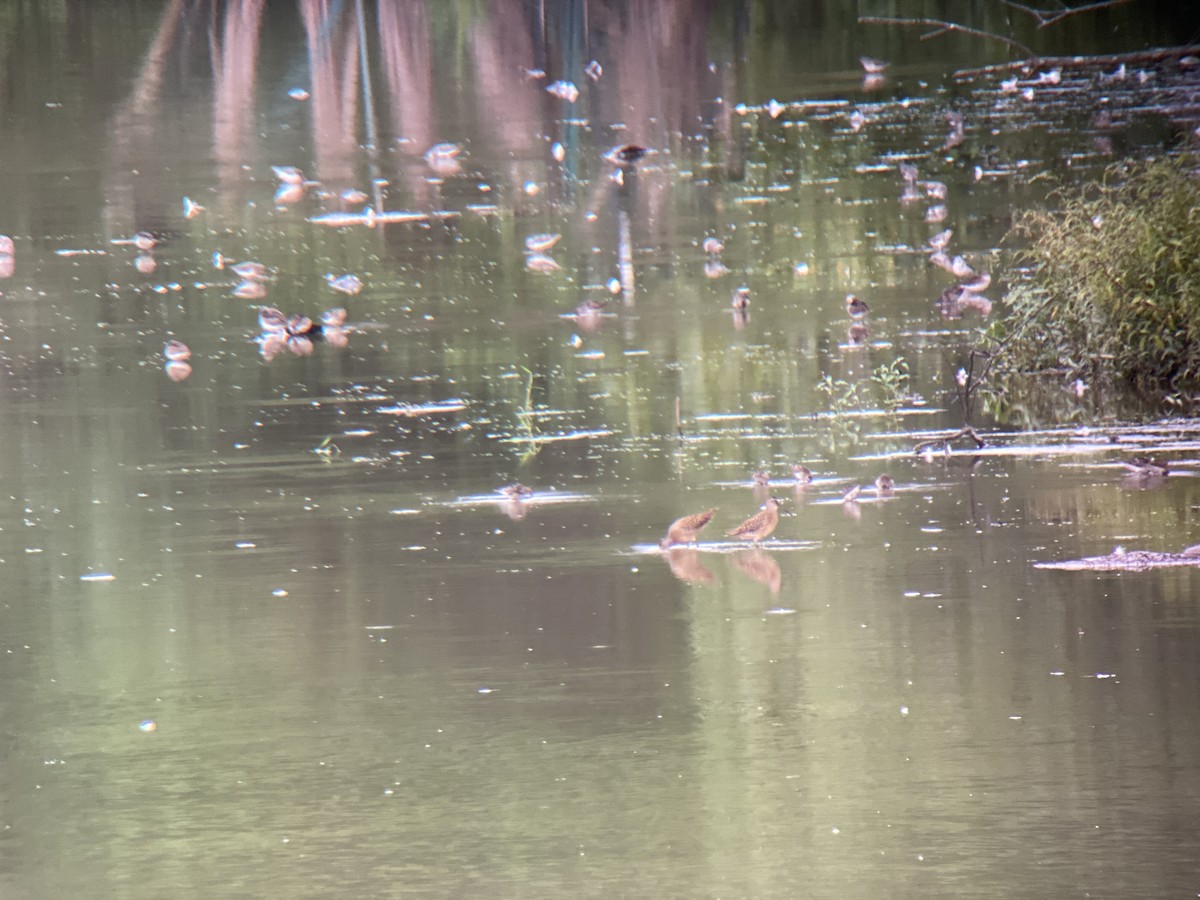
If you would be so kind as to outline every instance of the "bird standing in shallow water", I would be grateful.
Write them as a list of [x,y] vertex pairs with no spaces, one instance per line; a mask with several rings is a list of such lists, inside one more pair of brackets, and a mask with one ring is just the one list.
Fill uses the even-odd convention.
[[760,512],[748,519],[735,528],[726,532],[727,536],[734,537],[758,543],[765,539],[773,533],[779,521],[779,500],[771,496],[766,502]]
[[744,285],[737,288],[733,293],[731,300],[731,305],[734,310],[739,311],[743,311],[747,309],[750,304],[750,289]]
[[793,464],[791,468],[793,476],[798,485],[807,485],[812,483],[813,477],[811,470],[803,464]]
[[699,531],[703,529],[712,519],[716,510],[712,508],[702,512],[682,517],[674,521],[669,527],[666,534],[659,544],[660,550],[666,550],[676,544],[690,544],[695,542]]
[[527,499],[533,495],[533,489],[526,486],[518,482],[515,482],[498,489],[498,492],[511,500],[523,500]]
[[894,479],[889,475],[885,473],[878,476],[875,481],[875,488],[877,493],[882,494],[890,494],[894,489]]
[[869,305],[855,294],[848,294],[846,297],[846,305],[847,313],[854,319],[860,319],[865,317],[869,311]]

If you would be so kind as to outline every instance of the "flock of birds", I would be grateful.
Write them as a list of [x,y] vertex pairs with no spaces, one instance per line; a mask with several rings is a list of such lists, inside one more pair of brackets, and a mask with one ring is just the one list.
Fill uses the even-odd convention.
[[[725,536],[749,542],[756,546],[772,535],[779,523],[781,500],[770,495],[765,501],[758,512],[725,532]],[[701,512],[680,517],[671,523],[658,546],[664,552],[680,545],[696,545],[699,533],[712,521],[717,509],[711,508]],[[496,489],[510,506],[507,511],[511,518],[518,519],[524,518],[526,502],[534,496],[534,490],[518,481]],[[792,464],[792,475],[797,492],[804,491],[815,480],[812,472],[805,464]],[[878,476],[873,483],[877,497],[886,498],[893,495],[895,483],[891,476],[885,473]],[[863,485],[856,483],[843,493],[841,498],[844,505],[856,505],[863,492]],[[764,469],[754,472],[752,483],[756,491],[770,489],[770,476]]]

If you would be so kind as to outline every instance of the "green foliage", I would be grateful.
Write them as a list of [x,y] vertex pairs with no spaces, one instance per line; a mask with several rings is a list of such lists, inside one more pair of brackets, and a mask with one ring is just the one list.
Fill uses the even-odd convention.
[[1053,373],[1069,380],[1080,376],[1088,381],[1123,383],[1168,394],[1200,385],[1200,179],[1195,172],[1200,160],[1189,156],[1110,169],[1103,183],[1072,195],[1057,195],[1062,207],[1055,211],[1029,211],[1016,221],[1013,232],[1030,243],[1020,255],[1031,271],[1030,281],[1015,286],[1006,299],[1011,311],[985,333],[993,360],[989,374],[1001,387],[1013,377]]
[[872,382],[877,388],[882,398],[883,405],[889,412],[893,412],[901,406],[906,398],[909,381],[909,373],[907,361],[902,357],[898,357],[889,363],[881,365],[874,369],[870,377]]
[[822,375],[816,386],[817,391],[825,396],[831,412],[840,415],[863,410],[878,398],[878,402],[891,413],[904,402],[909,379],[907,362],[900,356],[891,362],[878,366],[865,381],[851,382],[834,378],[828,374]]

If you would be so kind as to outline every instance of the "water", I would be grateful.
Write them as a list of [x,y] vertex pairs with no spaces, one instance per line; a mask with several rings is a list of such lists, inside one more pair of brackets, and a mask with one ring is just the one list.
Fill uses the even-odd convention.
[[[1135,549],[1177,550],[1200,539],[1192,426],[1114,426],[1104,397],[1063,384],[1052,406],[1063,427],[1014,435],[972,414],[989,445],[920,460],[911,449],[965,419],[956,379],[980,312],[944,319],[934,301],[955,279],[926,261],[925,240],[952,227],[953,250],[994,275],[994,302],[1015,273],[1001,239],[1016,208],[1043,200],[1052,180],[1088,181],[1121,152],[1158,153],[1195,126],[1163,107],[1196,79],[1172,61],[1105,83],[1116,63],[1004,94],[1001,73],[956,81],[953,69],[1004,60],[1002,47],[855,24],[844,9],[695,4],[564,7],[542,23],[521,4],[476,8],[364,3],[371,113],[366,117],[356,3],[322,19],[317,4],[189,4],[129,3],[7,10],[0,230],[15,239],[12,275],[0,281],[0,573],[0,741],[0,882],[5,896],[529,896],[764,897],[1167,896],[1197,891],[1197,609],[1192,568],[1097,573],[1036,570],[1032,564]],[[1186,41],[1189,23],[1111,10],[1105,23],[1017,35],[1043,52],[1104,52]],[[261,305],[311,317],[345,305],[348,321],[338,340],[270,342],[258,334]],[[778,531],[759,549],[722,541],[771,494],[785,500]],[[717,506],[700,548],[655,549],[670,520]],[[263,299],[236,298],[237,278],[213,256],[269,266]],[[1168,479],[1127,478],[1118,461],[1145,452],[1172,460]],[[948,194],[902,201],[901,160]],[[851,334],[843,297],[852,290],[870,303],[866,336]],[[863,85],[859,52],[893,60],[882,87]],[[283,194],[271,166],[297,166],[312,183]],[[190,372],[163,368],[167,340],[188,344]],[[654,151],[628,167],[602,158],[623,143]],[[530,234],[561,234],[543,262],[526,255]],[[354,273],[365,285],[353,297],[333,291],[325,276]],[[945,149],[948,110],[965,114],[964,143]],[[544,90],[556,78],[577,84],[574,105]],[[797,491],[788,466],[804,461],[817,480]],[[494,492],[517,480],[535,490],[524,502]],[[740,284],[752,291],[747,317],[729,309]],[[122,241],[144,230],[158,242],[147,254]],[[890,497],[869,487],[884,470],[897,480]],[[1102,94],[1112,122],[1093,119]],[[185,219],[184,196],[205,208]]]

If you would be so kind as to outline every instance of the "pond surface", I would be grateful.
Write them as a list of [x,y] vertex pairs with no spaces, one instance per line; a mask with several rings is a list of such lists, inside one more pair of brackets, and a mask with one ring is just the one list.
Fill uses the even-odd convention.
[[[1197,67],[1184,57],[954,77],[955,69],[1006,61],[1004,45],[956,35],[922,43],[919,29],[854,24],[856,11],[823,4],[522,4],[178,2],[11,4],[0,12],[0,229],[15,245],[0,261],[0,637],[0,891],[6,897],[1067,897],[1194,896],[1200,888],[1200,601],[1193,567],[1098,572],[1037,569],[1035,563],[1200,543],[1200,430],[1193,422],[1121,423],[1087,385],[1060,385],[1050,428],[1013,432],[966,408],[958,373],[1017,270],[1003,237],[1016,209],[1044,201],[1053,186],[1094,181],[1121,155],[1161,153],[1189,139]],[[1015,34],[1044,54],[1137,50],[1186,42],[1196,24],[1142,7]],[[940,230],[992,287],[938,304],[957,277],[929,262],[928,240]],[[777,530],[758,546],[723,537],[773,495],[783,501]],[[698,545],[657,550],[670,521],[716,507]],[[969,421],[982,436],[919,456],[912,451]],[[1171,461],[1169,476],[1128,474],[1121,463],[1143,453]],[[882,79],[863,78],[860,53],[892,62]],[[870,305],[865,318],[847,316],[848,292]],[[495,490],[517,481],[534,493],[511,500]],[[631,144],[650,151],[634,161],[608,151]],[[816,476],[797,486],[792,463]]]

